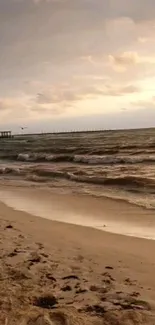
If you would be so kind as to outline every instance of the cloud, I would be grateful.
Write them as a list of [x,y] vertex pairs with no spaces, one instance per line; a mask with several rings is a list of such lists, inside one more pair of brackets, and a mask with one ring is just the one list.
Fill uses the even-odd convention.
[[[104,110],[119,111],[121,107],[126,107],[128,112],[131,101],[137,101],[141,98],[146,99],[153,93],[152,87],[151,76],[155,74],[155,48],[153,44],[155,32],[155,0],[126,0],[103,0],[0,0],[0,51],[1,55],[0,66],[0,114],[10,114],[10,119],[20,116],[26,116],[30,119],[51,115],[60,117],[64,114],[77,114]],[[148,77],[149,83],[145,82]]]
[[45,2],[50,2],[52,0],[33,0],[33,2],[37,4],[42,2],[47,3]]
[[2,123],[4,118],[4,121],[11,120],[29,118],[30,114],[29,105],[29,99],[21,95],[22,96],[16,97],[1,97],[0,100],[0,113],[1,121]]
[[126,111],[128,110],[125,108],[121,108],[120,110],[125,112]]
[[107,86],[104,92],[103,93],[104,95],[111,96],[121,96],[129,94],[138,93],[140,92],[140,89],[136,86],[132,85],[128,85],[126,86]]
[[146,109],[150,109],[150,108],[155,110],[155,96],[151,97],[150,99],[146,100],[141,100],[132,102],[132,105],[141,109],[145,108]]
[[0,111],[8,111],[12,108],[16,108],[14,107],[18,104],[17,103],[19,104],[18,100],[13,98],[7,97],[9,98],[0,98]]
[[96,63],[95,62],[92,56],[90,55],[86,56],[81,56],[80,59],[92,64]]
[[51,88],[38,93],[36,97],[34,98],[34,102],[39,105],[60,104],[66,106],[64,107],[69,107],[69,105],[89,98],[92,98],[100,96],[111,96],[109,97],[118,96],[124,96],[126,95],[135,93],[140,92],[140,90],[137,86],[133,85],[118,86],[116,85],[105,84],[103,85],[98,85],[100,86],[94,85],[89,85],[81,87],[72,87],[71,85],[54,87]]
[[[47,118],[42,116],[42,119],[38,120],[37,119],[33,120],[25,120],[24,125],[28,126],[27,132],[41,132],[64,131],[77,130],[100,129],[105,129],[130,128],[147,127],[154,126],[155,114],[155,109],[150,108],[142,108],[144,109],[129,110],[125,112],[124,111],[116,112],[108,114],[109,113],[86,115],[82,114],[79,116],[58,118],[56,117]],[[19,123],[12,123],[8,121],[3,127],[7,129],[11,129],[15,132],[19,132]]]
[[[0,116],[7,120],[9,117],[11,120],[20,119],[32,119],[34,118],[39,119],[43,116],[62,116],[66,114],[72,114],[75,110],[77,115],[79,115],[86,110],[82,109],[81,102],[85,106],[85,101],[90,100],[95,100],[99,98],[103,99],[108,98],[116,97],[118,98],[132,95],[132,94],[141,92],[137,86],[131,84],[123,85],[125,86],[104,83],[102,86],[102,84],[96,85],[74,86],[70,84],[65,84],[46,87],[39,92],[35,96],[29,95],[19,94],[15,97],[0,97]],[[40,85],[36,82],[35,82],[35,87]],[[79,108],[76,107],[80,104]]]
[[123,53],[116,55],[109,55],[109,63],[111,67],[115,70],[119,72],[123,72],[130,68],[131,67],[141,64],[155,64],[155,55],[153,56],[139,56],[137,52],[123,52]]
[[129,67],[138,64],[140,61],[138,54],[135,52],[123,52],[123,53],[116,55],[109,55],[109,62],[113,68],[119,71],[124,71]]
[[46,4],[47,2],[47,4],[52,2],[55,3],[61,3],[64,1],[62,0],[33,0],[31,1],[38,5],[41,4]]
[[144,44],[148,42],[150,40],[148,38],[144,37],[138,37],[138,42]]
[[78,90],[72,89],[71,89],[68,87],[61,87],[59,86],[58,88],[54,87],[48,90],[46,90],[40,93],[38,93],[35,99],[35,102],[38,104],[47,104],[54,103],[52,104],[68,102],[73,102],[78,100],[81,99],[83,95],[78,92]]
[[8,108],[8,104],[4,101],[1,99],[0,102],[0,113],[7,110]]

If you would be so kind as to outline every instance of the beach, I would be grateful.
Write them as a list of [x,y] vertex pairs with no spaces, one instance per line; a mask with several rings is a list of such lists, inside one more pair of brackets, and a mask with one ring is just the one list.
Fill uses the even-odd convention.
[[0,248],[1,252],[0,265],[1,270],[0,281],[0,303],[1,309],[0,324],[11,325],[15,324],[24,325],[113,325],[155,324],[155,284],[154,280],[155,268],[154,252],[155,248],[155,182],[154,171],[155,153],[154,146],[155,136],[154,129],[126,130],[51,134],[17,135],[10,139],[0,139]]
[[0,325],[155,325],[155,88],[155,0],[0,0]]
[[[155,241],[144,237],[145,229],[138,218],[138,212],[145,221],[148,212],[149,223],[153,222],[153,212],[119,201],[103,199],[101,202],[86,196],[82,198],[75,195],[56,195],[52,198],[53,194],[44,189],[6,187],[1,186],[0,220],[1,246],[1,276],[0,280],[1,292],[0,302],[1,306],[1,324],[8,324],[123,324],[154,324],[154,311],[155,289],[154,277],[155,269],[154,257]],[[126,222],[126,229],[133,221],[142,229],[138,238],[134,234],[126,235],[113,233],[106,229],[104,215],[110,215],[108,207],[113,215],[113,221],[118,219],[118,211],[128,211],[126,219],[123,212],[120,221]],[[40,200],[44,201],[45,216],[39,214],[38,210],[34,206],[41,210]],[[54,209],[49,208],[50,212],[50,218],[45,208],[48,200],[53,203]],[[103,227],[99,230],[94,221],[99,214],[98,220]],[[65,213],[65,220],[62,220],[61,210]],[[67,211],[71,213],[67,221]],[[103,206],[106,208],[103,214]],[[79,208],[78,199],[81,203]],[[56,209],[56,204],[60,207]],[[90,214],[90,219],[86,217]],[[133,215],[137,216],[134,220]],[[30,196],[32,200],[30,205]]]

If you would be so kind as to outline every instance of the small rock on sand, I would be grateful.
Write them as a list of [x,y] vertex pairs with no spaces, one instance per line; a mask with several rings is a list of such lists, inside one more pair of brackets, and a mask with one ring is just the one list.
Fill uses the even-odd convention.
[[10,223],[9,225],[7,225],[5,229],[13,229],[13,227]]
[[105,269],[113,270],[114,268],[111,266],[106,266]]

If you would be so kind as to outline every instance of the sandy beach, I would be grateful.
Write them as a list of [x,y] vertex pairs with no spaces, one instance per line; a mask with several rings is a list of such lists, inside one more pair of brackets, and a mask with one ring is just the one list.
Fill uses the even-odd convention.
[[[155,272],[154,252],[155,248],[155,241],[142,238],[136,238],[130,229],[136,224],[136,232],[139,224],[139,237],[144,237],[145,229],[148,237],[148,230],[145,226],[145,220],[148,216],[147,222],[150,229],[154,227],[153,211],[130,205],[125,202],[102,199],[101,202],[95,199],[84,197],[80,199],[80,207],[78,202],[79,198],[75,196],[70,197],[66,195],[52,197],[51,193],[42,190],[1,187],[0,220],[1,248],[1,267],[0,286],[1,324],[117,324],[154,324],[155,320],[154,312],[155,290],[154,276]],[[129,228],[130,236],[115,233],[111,233],[108,224],[108,219],[104,220],[107,214],[114,230],[116,222],[124,222],[124,228],[118,232],[126,232],[127,227]],[[43,217],[40,203],[43,199],[46,206],[45,194],[48,201],[52,201],[53,211],[50,204]],[[70,210],[67,223],[62,220],[62,211],[64,211],[65,219]],[[102,231],[97,229],[99,222],[102,227]],[[141,214],[142,223],[138,223]],[[120,210],[120,219],[117,217]]]
[[0,325],[155,325],[155,88],[155,0],[0,0]]

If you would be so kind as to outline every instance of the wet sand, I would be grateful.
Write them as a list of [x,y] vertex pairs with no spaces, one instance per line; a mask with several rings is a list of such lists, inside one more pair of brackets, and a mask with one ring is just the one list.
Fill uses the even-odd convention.
[[[55,317],[53,313],[58,312],[57,323],[54,319],[53,324],[65,324],[60,315],[68,315],[62,317],[71,317],[69,325],[84,324],[115,324],[117,319],[117,324],[127,323],[132,324],[154,324],[155,296],[155,284],[154,280],[155,268],[154,252],[155,248],[155,241],[141,238],[136,238],[93,229],[104,222],[110,220],[116,224],[120,212],[119,222],[126,222],[126,228],[135,224],[140,226],[140,215],[142,221],[141,228],[144,235],[145,222],[153,223],[153,212],[142,209],[120,201],[107,200],[102,201],[85,197],[54,195],[45,190],[27,189],[9,189],[5,187],[0,192],[1,198],[6,204],[0,202],[0,231],[1,239],[0,246],[1,256],[0,265],[1,269],[0,286],[0,300],[2,308],[0,319],[0,324],[20,324],[23,317],[27,323],[21,324],[29,324],[29,315],[32,311],[37,315],[45,315],[49,317]],[[53,314],[49,314],[47,306],[36,306],[37,296],[41,297],[52,293],[57,301],[56,310],[50,309]],[[89,223],[90,227],[85,227],[70,223],[82,223],[83,218],[85,226]],[[7,205],[15,205],[13,209]],[[44,210],[44,218],[41,214]],[[33,324],[40,324],[35,321]],[[41,217],[34,216],[39,214]]]
[[78,194],[58,194],[54,193],[49,189],[15,187],[1,186],[0,193],[0,197],[2,202],[13,208],[22,211],[44,218],[56,221],[89,227],[113,233],[142,238],[155,239],[155,217],[154,210],[149,210],[126,202],[121,200],[116,200],[105,198],[92,197]]

